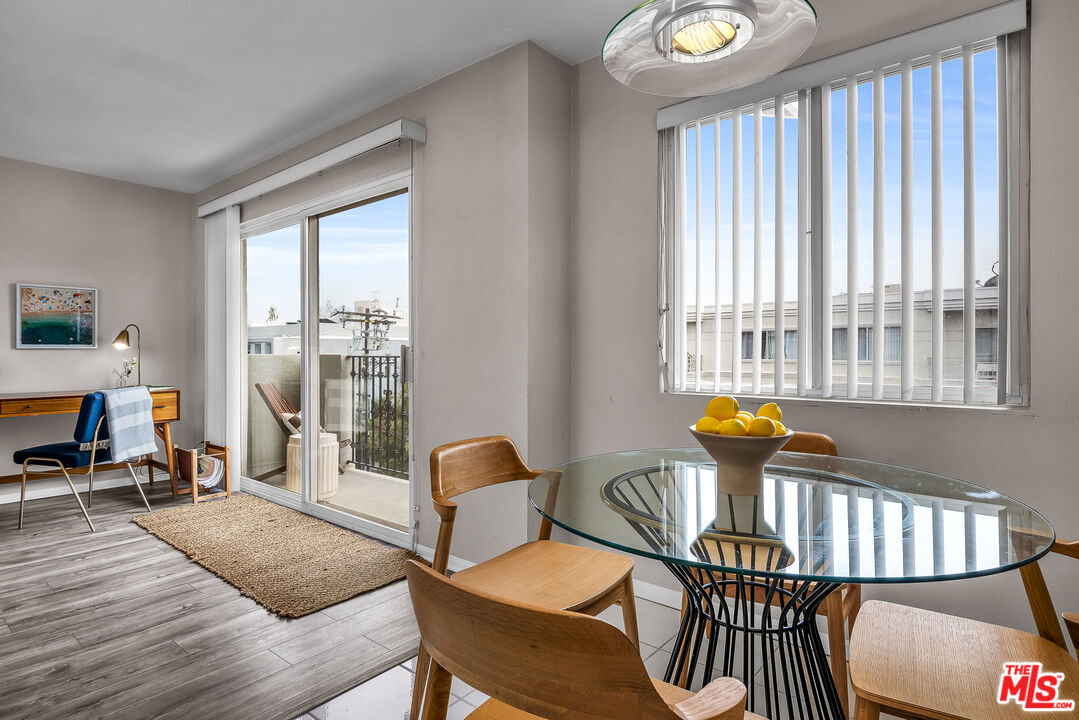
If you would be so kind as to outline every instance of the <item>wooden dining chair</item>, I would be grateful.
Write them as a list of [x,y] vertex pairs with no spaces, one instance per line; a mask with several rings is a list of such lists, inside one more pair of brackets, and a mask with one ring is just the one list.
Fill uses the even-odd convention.
[[458,584],[413,561],[407,562],[406,575],[423,646],[429,649],[432,661],[427,681],[427,699],[422,720],[444,720],[453,676],[492,698],[466,717],[470,720],[536,720],[561,717],[567,720],[763,720],[745,709],[746,686],[734,678],[719,678],[695,694],[649,677],[636,645],[617,628],[587,615],[526,605]]
[[[546,608],[596,614],[615,604],[621,605],[626,634],[638,645],[638,632],[632,581],[633,561],[624,556],[600,550],[550,541],[552,522],[544,517],[537,539],[483,562],[453,574],[452,581],[472,589]],[[466,492],[507,482],[535,478],[541,473],[528,468],[511,439],[502,435],[459,441],[433,449],[430,459],[432,500],[440,521],[432,566],[436,572],[446,574],[457,507],[452,499]],[[422,683],[427,671],[427,652],[421,643],[417,662],[416,683],[410,717],[415,720],[419,717]],[[547,505],[552,511],[557,501],[558,478],[549,483]]]
[[[1079,702],[1079,664],[1068,654],[1066,642],[1039,564],[1033,562],[1019,569],[1039,635],[960,617],[875,600],[865,603],[850,642],[850,673],[855,695],[855,720],[877,720],[882,710],[902,717],[933,720],[948,719],[991,720],[1026,717],[1039,714],[1023,711],[1016,703],[1001,704],[997,702],[1004,663],[1041,662],[1042,673],[1064,673],[1057,697]],[[1050,551],[1079,560],[1079,541],[1054,542]],[[1027,531],[1012,531],[1012,542],[1018,546],[1047,539]],[[1063,617],[1074,644],[1079,638],[1079,616],[1067,612]],[[1074,715],[1060,712],[1060,717]]]
[[[828,630],[830,666],[844,711],[849,713],[849,699],[847,687],[846,633],[852,631],[861,603],[861,586],[856,584],[844,584],[828,596],[818,609],[818,614],[825,616]],[[833,456],[839,456],[836,444],[830,436],[819,433],[797,431],[783,448],[783,452],[792,452]],[[781,593],[773,593],[769,595],[772,606],[781,606],[785,600]],[[687,662],[683,667],[679,682],[684,686],[688,679],[690,668]],[[738,589],[732,585],[727,585],[724,592],[729,596],[734,596]],[[689,597],[683,590],[683,617]],[[706,574],[698,569],[699,581],[707,582]]]

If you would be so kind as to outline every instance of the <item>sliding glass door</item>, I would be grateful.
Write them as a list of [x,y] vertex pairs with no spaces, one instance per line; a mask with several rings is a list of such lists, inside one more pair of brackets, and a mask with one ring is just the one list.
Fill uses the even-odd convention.
[[327,213],[317,217],[319,308],[319,395],[325,432],[320,438],[320,454],[336,443],[342,447],[340,472],[320,463],[316,502],[407,533],[409,522],[409,414],[407,371],[409,344],[409,272],[408,193],[401,191]]
[[403,544],[411,541],[411,374],[409,190],[406,177],[298,209],[295,213],[277,213],[262,224],[257,220],[242,224],[247,328],[245,434],[243,460],[244,490],[377,537]]
[[301,286],[301,225],[293,224],[286,227],[246,238],[245,243],[247,351],[245,355],[247,387],[245,414],[246,434],[242,470],[244,476],[299,495],[301,488],[300,438],[301,376],[302,347],[301,342],[302,295]]

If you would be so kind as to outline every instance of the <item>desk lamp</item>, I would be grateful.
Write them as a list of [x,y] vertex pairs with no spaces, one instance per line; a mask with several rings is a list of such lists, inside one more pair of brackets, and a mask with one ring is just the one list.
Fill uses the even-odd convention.
[[117,336],[112,344],[114,348],[121,350],[125,350],[130,348],[130,340],[128,328],[135,328],[137,335],[137,357],[136,361],[137,371],[137,385],[141,385],[141,330],[136,324],[128,324]]

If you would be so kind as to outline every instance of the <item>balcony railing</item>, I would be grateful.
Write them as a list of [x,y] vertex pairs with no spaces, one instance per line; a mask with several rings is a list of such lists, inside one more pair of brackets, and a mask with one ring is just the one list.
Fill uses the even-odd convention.
[[374,355],[349,356],[353,403],[352,414],[352,462],[357,468],[395,477],[407,479],[409,471],[408,387],[401,375],[400,358],[396,356]]

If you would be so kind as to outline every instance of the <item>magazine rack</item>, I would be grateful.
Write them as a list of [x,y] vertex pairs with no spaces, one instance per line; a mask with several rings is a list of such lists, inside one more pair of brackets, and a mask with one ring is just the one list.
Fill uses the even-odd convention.
[[[189,450],[177,447],[174,448],[176,463],[178,470],[179,482],[173,479],[173,497],[191,493],[194,504],[206,499],[221,497],[231,497],[230,476],[230,451],[228,445],[217,445],[207,441],[204,443],[205,449],[201,454],[197,449]],[[199,466],[198,459],[203,456],[220,459],[223,463],[223,470],[220,482],[215,487],[203,488],[198,484]]]

